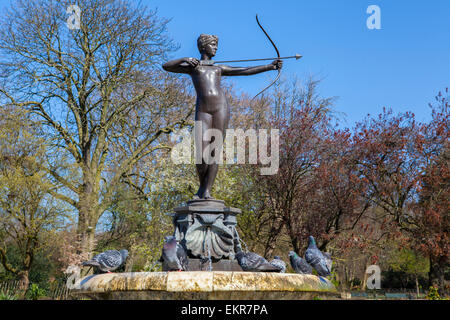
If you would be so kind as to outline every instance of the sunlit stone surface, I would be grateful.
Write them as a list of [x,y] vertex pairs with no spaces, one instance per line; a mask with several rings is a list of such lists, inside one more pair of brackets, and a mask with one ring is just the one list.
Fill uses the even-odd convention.
[[333,284],[327,279],[311,275],[271,273],[250,272],[204,271],[193,271],[191,272],[148,272],[104,274],[89,276],[80,280],[78,284],[78,289],[73,290],[74,295],[80,297],[87,297],[93,299],[121,299],[125,300],[136,299],[187,299],[206,300],[213,299],[236,300],[243,299],[247,300],[282,299],[303,299],[324,298],[331,299],[338,298],[339,294]]

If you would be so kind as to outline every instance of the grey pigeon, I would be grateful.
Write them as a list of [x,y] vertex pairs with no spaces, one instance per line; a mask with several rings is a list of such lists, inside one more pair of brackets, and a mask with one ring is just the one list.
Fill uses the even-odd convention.
[[309,236],[309,244],[307,249],[305,253],[305,258],[308,263],[316,270],[319,276],[321,276],[325,277],[330,275],[331,274],[331,270],[329,268],[326,257],[323,254],[317,247],[316,243],[313,236]]
[[98,269],[103,272],[110,272],[115,270],[124,264],[128,256],[128,252],[125,248],[119,251],[115,250],[108,250],[99,254],[95,256],[90,260],[82,263],[83,266],[87,266],[94,267]]
[[276,267],[280,269],[280,273],[285,273],[286,269],[286,263],[278,256],[274,256],[274,259],[270,261],[270,265],[271,264]]
[[163,245],[162,254],[160,261],[162,264],[163,271],[186,271],[188,267],[188,263],[189,261],[186,253],[183,247],[179,244],[174,236],[166,236],[165,241]]
[[305,259],[301,258],[298,254],[293,251],[290,251],[289,254],[290,262],[292,267],[296,273],[303,274],[312,274],[312,269],[311,265],[308,264]]
[[280,272],[281,270],[280,268],[275,266],[270,263],[264,258],[255,253],[251,252],[246,252],[240,251],[235,254],[238,263],[244,271],[248,271],[259,272],[257,271],[266,272]]

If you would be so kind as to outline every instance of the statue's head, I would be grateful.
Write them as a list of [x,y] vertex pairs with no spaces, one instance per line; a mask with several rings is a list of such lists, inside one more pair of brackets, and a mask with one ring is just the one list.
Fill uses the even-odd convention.
[[215,35],[202,34],[198,37],[197,41],[197,45],[200,53],[206,53],[209,57],[213,57],[215,54],[217,50],[218,42],[218,37]]

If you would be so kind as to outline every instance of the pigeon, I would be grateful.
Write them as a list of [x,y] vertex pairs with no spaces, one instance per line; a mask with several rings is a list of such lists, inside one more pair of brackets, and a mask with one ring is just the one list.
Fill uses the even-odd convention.
[[183,247],[179,244],[174,236],[166,236],[162,251],[162,255],[159,261],[163,263],[163,271],[186,271],[188,267],[188,263],[189,261],[186,253]]
[[270,265],[271,264],[276,267],[280,269],[280,273],[285,273],[286,269],[286,263],[278,256],[274,256],[274,259],[270,261]]
[[243,251],[238,251],[235,256],[239,264],[244,271],[250,271],[259,272],[257,271],[266,272],[280,272],[281,268],[273,265],[265,259],[257,254],[252,252],[248,252],[244,253]]
[[327,262],[327,259],[322,252],[318,249],[315,241],[313,236],[309,236],[309,244],[307,249],[305,253],[305,258],[308,263],[316,270],[319,276],[321,276],[325,277],[330,275],[331,271]]
[[90,260],[82,263],[83,266],[87,266],[94,267],[100,270],[100,271],[110,273],[118,268],[124,264],[128,256],[128,251],[125,249],[119,251],[115,250],[108,250],[99,254],[95,256]]
[[289,254],[290,262],[292,267],[296,273],[303,274],[312,274],[312,267],[307,263],[305,259],[301,258],[298,254],[293,251],[290,251]]

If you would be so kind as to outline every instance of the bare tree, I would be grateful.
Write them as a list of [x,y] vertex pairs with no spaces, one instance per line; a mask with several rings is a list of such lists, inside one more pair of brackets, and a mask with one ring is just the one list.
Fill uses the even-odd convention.
[[[5,102],[31,110],[45,125],[47,134],[52,143],[52,149],[42,167],[51,177],[55,187],[50,190],[52,196],[68,203],[78,211],[78,232],[81,238],[83,250],[89,252],[93,249],[94,232],[99,218],[112,204],[114,191],[133,170],[133,166],[156,150],[168,148],[162,141],[163,136],[184,125],[193,109],[183,83],[162,73],[158,66],[175,47],[166,32],[168,20],[158,18],[157,13],[132,1],[118,0],[83,0],[74,2],[80,8],[79,29],[69,29],[67,10],[73,1],[59,0],[40,0],[36,1],[18,0],[0,17],[0,75],[0,96]],[[64,158],[71,165],[60,167],[60,160]]]

